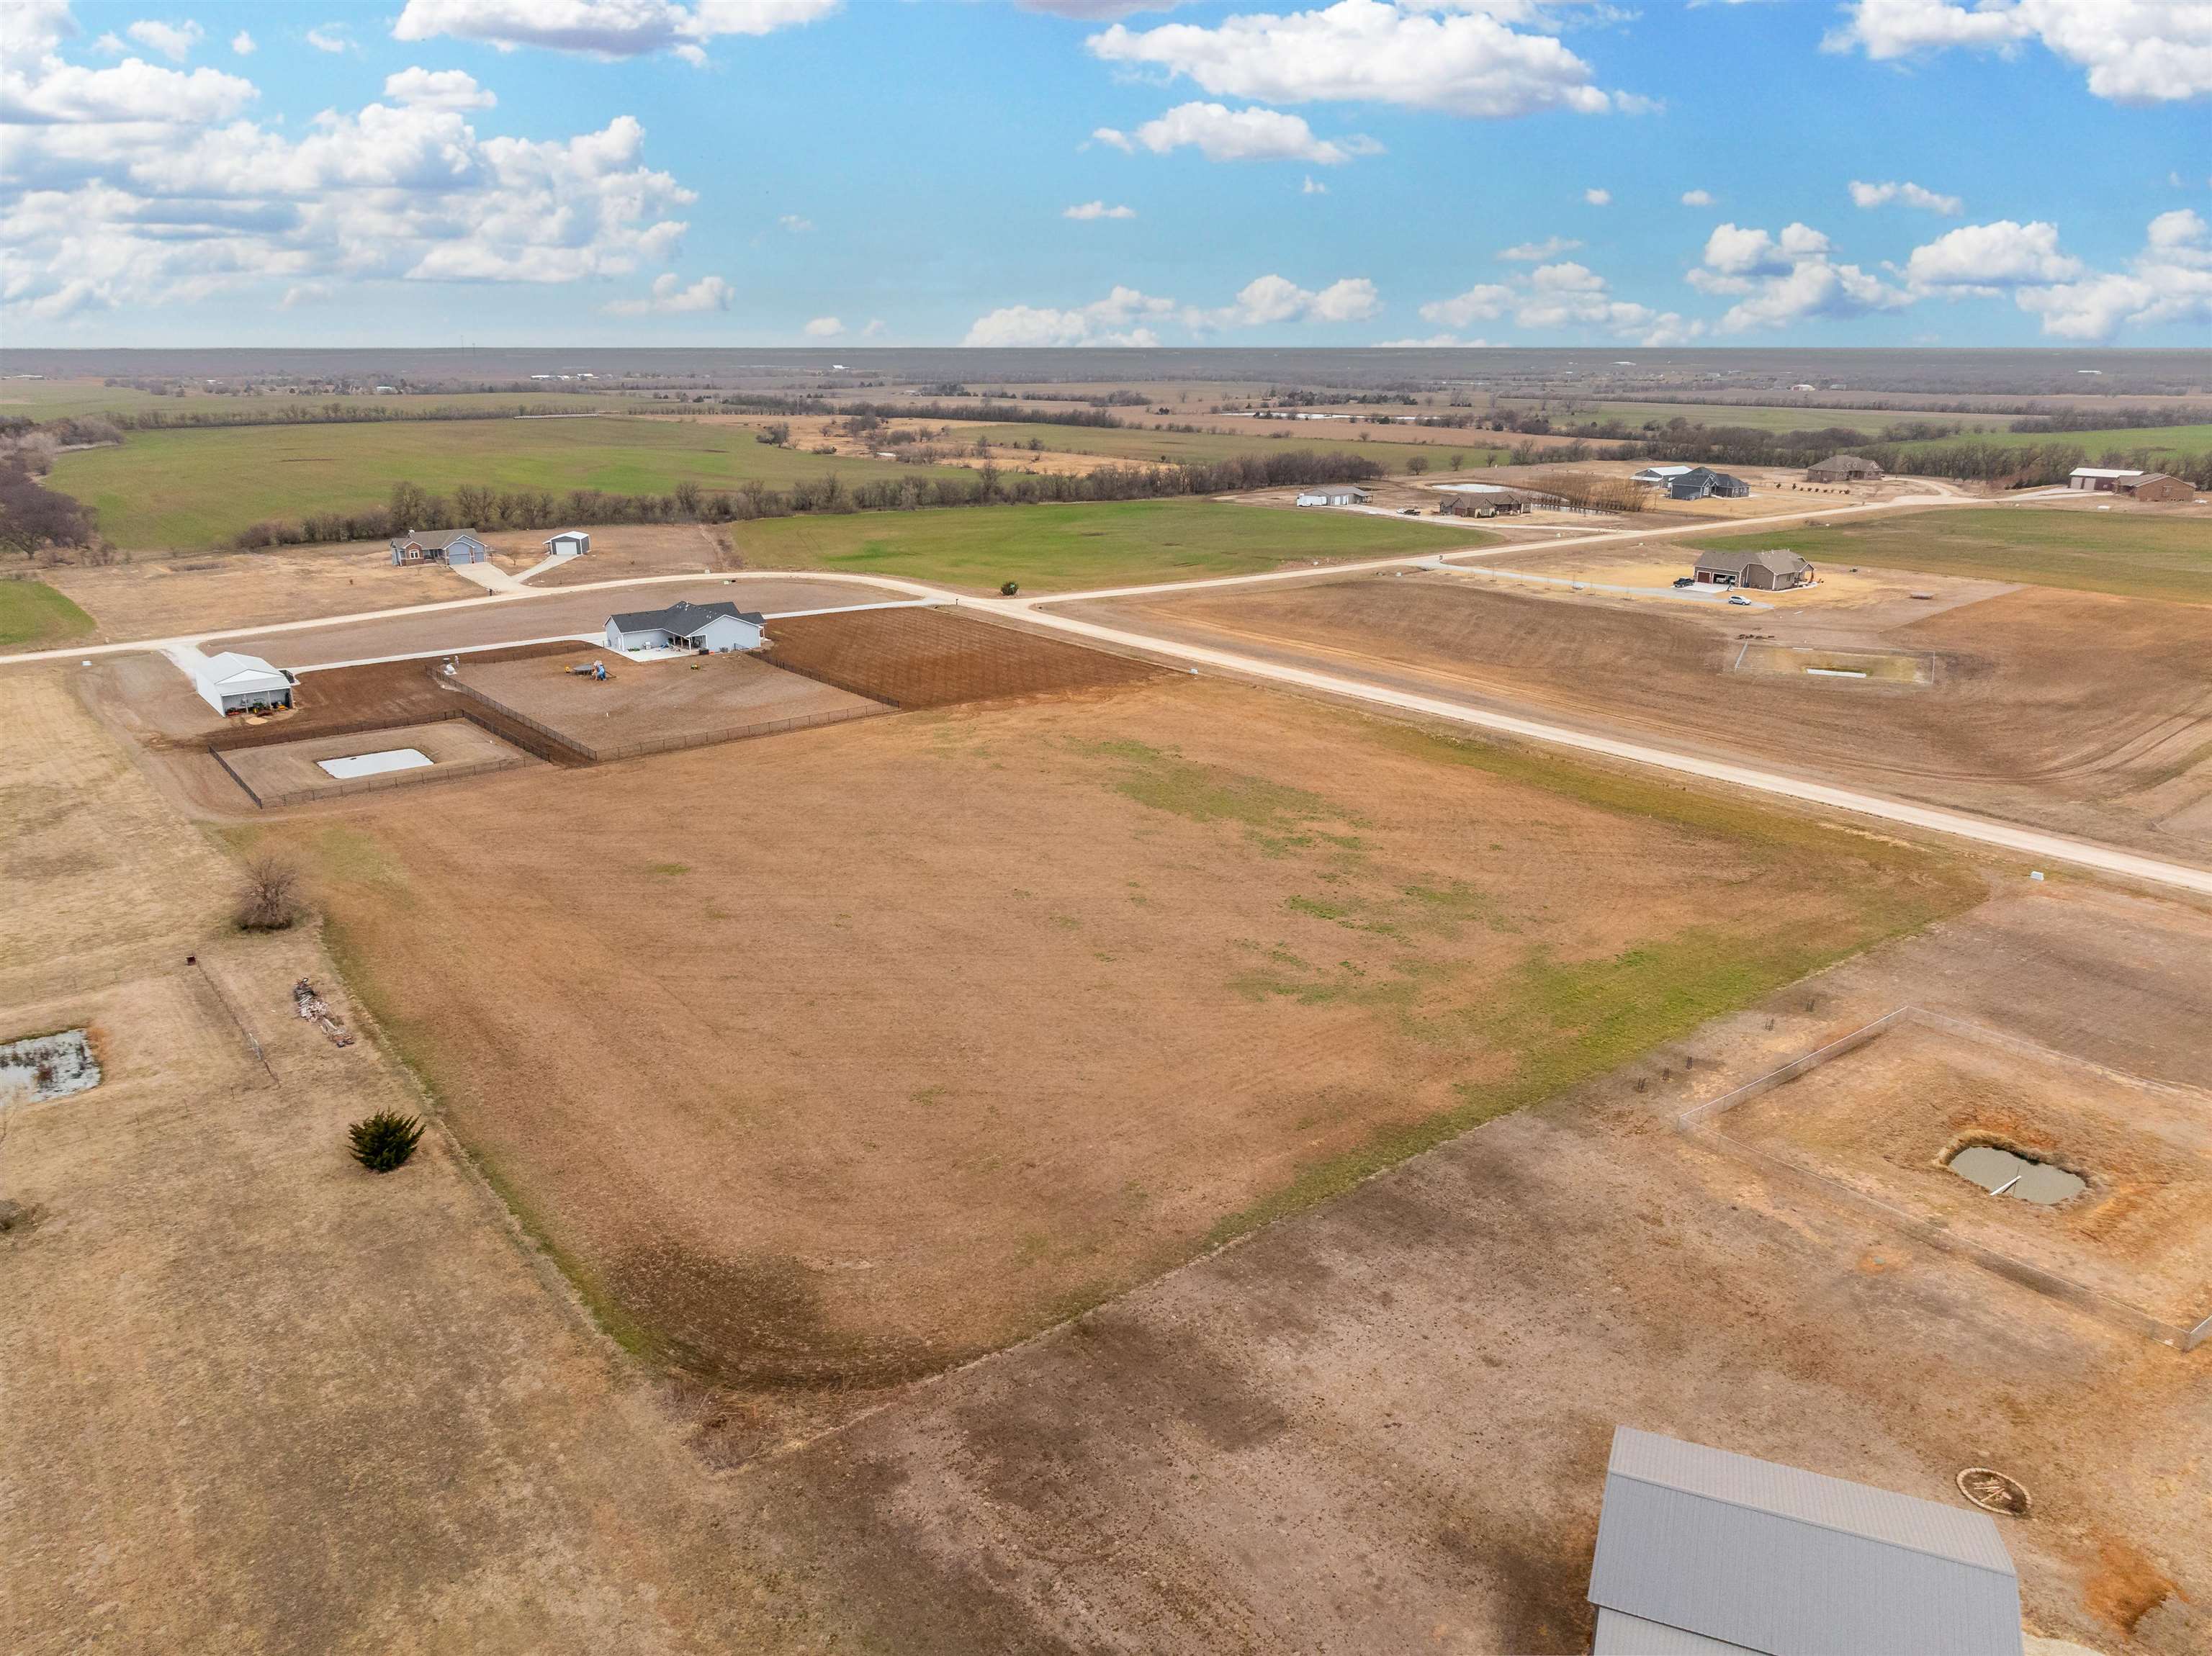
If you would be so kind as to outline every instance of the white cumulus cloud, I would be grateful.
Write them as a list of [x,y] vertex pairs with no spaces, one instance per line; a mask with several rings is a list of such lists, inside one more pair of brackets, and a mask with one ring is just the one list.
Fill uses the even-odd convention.
[[1561,254],[1580,249],[1584,244],[1577,240],[1554,235],[1540,242],[1522,243],[1500,250],[1496,257],[1503,260],[1538,263],[1553,259]]
[[1964,226],[1913,250],[1905,268],[1906,279],[1916,289],[1990,292],[2027,285],[2044,285],[2072,281],[2082,273],[2081,263],[2059,251],[2057,226],[2046,221],[2021,223],[2004,219],[1987,224]]
[[1588,204],[1601,207],[1609,205],[1613,199],[1611,192],[1604,188],[1593,187],[1584,191],[1583,198]]
[[2099,97],[2124,104],[2145,105],[2186,100],[2212,94],[2212,7],[2199,0],[1976,0],[1970,6],[1954,0],[1853,0],[1844,23],[1823,41],[1830,51],[1859,50],[1875,61],[1903,59],[1955,48],[2013,53],[2027,42],[2038,42],[2058,58],[2087,70],[2087,89]]
[[1301,193],[1307,195],[1321,195],[1328,193],[1328,185],[1309,176],[1304,179],[1301,187]]
[[845,331],[843,323],[836,316],[823,316],[810,319],[804,326],[803,331],[806,337],[815,339],[830,339],[841,336]]
[[1073,310],[1014,306],[994,310],[973,323],[963,342],[966,346],[987,348],[1041,348],[1105,345],[1154,347],[1160,342],[1148,323],[1171,318],[1177,307],[1172,300],[1147,295],[1134,288],[1116,285],[1105,299]]
[[131,58],[106,69],[72,64],[52,52],[33,61],[12,55],[0,72],[0,112],[11,124],[0,234],[11,254],[0,271],[0,304],[9,316],[52,320],[112,307],[160,306],[242,290],[303,294],[374,278],[556,283],[625,275],[667,264],[686,226],[678,215],[695,197],[675,179],[643,164],[644,128],[625,115],[598,130],[535,141],[478,134],[462,109],[374,101],[353,112],[329,109],[295,132],[250,118],[253,83],[208,68],[179,71]]
[[1126,205],[1109,205],[1101,199],[1071,206],[1063,210],[1062,217],[1071,220],[1084,221],[1101,220],[1128,220],[1137,217],[1136,209]]
[[655,278],[646,298],[616,300],[602,307],[607,313],[620,316],[672,315],[729,310],[734,296],[732,288],[720,276],[708,276],[684,288],[674,273],[663,273]]
[[333,24],[310,28],[304,37],[308,44],[319,51],[334,55],[345,53],[355,49],[355,44],[343,24]]
[[2144,246],[2124,271],[2090,271],[2052,252],[2051,268],[2075,267],[2072,277],[2044,283],[2020,281],[2008,284],[2016,306],[2039,318],[2043,333],[2054,337],[2091,342],[2110,339],[2124,328],[2177,325],[2212,328],[2212,229],[2197,212],[2185,209],[2160,214],[2148,222]]
[[[1613,295],[1604,277],[1577,262],[1564,261],[1542,264],[1506,283],[1480,283],[1449,298],[1424,304],[1419,309],[1423,319],[1455,331],[1476,322],[1510,318],[1517,327],[1537,332],[1595,333],[1655,346],[1681,343],[1703,332],[1702,324]],[[1450,343],[1483,343],[1478,340]]]
[[1139,147],[1156,154],[1166,154],[1182,147],[1196,147],[1209,161],[1297,160],[1324,166],[1340,165],[1358,155],[1377,154],[1381,148],[1371,140],[1356,136],[1336,141],[1320,139],[1302,117],[1261,107],[1232,110],[1219,103],[1196,101],[1179,106],[1129,133],[1103,127],[1093,130],[1093,139],[1130,153]]
[[1963,210],[1963,202],[1959,196],[1939,193],[1908,181],[1887,181],[1877,183],[1852,180],[1849,185],[1850,198],[1857,208],[1871,209],[1894,201],[1945,215],[1955,215]]
[[1716,198],[1710,191],[1702,188],[1696,188],[1685,192],[1680,197],[1680,204],[1690,207],[1703,208],[1713,206]]
[[496,95],[478,84],[467,72],[457,70],[432,71],[420,67],[411,67],[387,76],[383,88],[386,98],[415,107],[446,110],[483,110],[496,106]]
[[257,49],[256,43],[249,32],[242,29],[231,39],[230,49],[235,56],[251,56]]
[[1489,0],[1452,7],[1408,0],[1341,0],[1325,8],[1285,15],[1236,15],[1212,25],[1170,23],[1138,31],[1119,23],[1088,39],[1088,50],[1105,62],[1163,70],[1172,76],[1187,76],[1210,94],[1277,103],[1348,101],[1386,103],[1471,117],[1505,118],[1561,108],[1590,114],[1611,108],[1615,99],[1593,84],[1591,67],[1553,35],[1517,31],[1512,24],[1540,21],[1542,9],[1528,0]]
[[1802,222],[1791,222],[1778,234],[1730,222],[1717,227],[1707,240],[1701,265],[1687,273],[1690,283],[1705,292],[1740,296],[1719,323],[1723,331],[1784,327],[1817,318],[1849,318],[1910,305],[1912,295],[1887,284],[1854,264],[1837,262],[1828,237]]
[[205,35],[201,24],[191,21],[176,23],[142,20],[131,24],[125,32],[133,40],[173,62],[182,63]]
[[569,52],[605,59],[629,58],[667,50],[694,63],[703,61],[705,45],[719,35],[757,36],[812,21],[837,9],[836,0],[409,0],[392,31],[400,41],[415,41],[445,36],[487,43],[503,52],[526,46]]
[[1343,278],[1318,291],[1308,290],[1279,275],[1270,273],[1248,283],[1228,306],[1212,309],[1188,309],[1184,314],[1185,325],[1196,332],[1236,328],[1261,327],[1288,323],[1336,323],[1369,319],[1382,308],[1375,284],[1367,278]]

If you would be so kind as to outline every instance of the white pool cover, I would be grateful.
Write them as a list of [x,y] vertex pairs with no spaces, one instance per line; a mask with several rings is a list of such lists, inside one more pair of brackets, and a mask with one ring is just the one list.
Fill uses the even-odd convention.
[[344,779],[432,765],[434,761],[416,749],[409,748],[318,761],[319,767],[335,778]]

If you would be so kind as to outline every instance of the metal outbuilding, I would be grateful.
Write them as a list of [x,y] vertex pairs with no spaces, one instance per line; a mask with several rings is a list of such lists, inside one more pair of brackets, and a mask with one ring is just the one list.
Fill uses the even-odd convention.
[[196,692],[219,713],[228,715],[259,707],[289,707],[296,680],[294,675],[258,657],[237,652],[222,652],[195,660],[190,669]]
[[544,544],[549,555],[580,555],[589,552],[590,535],[583,531],[571,530],[558,532],[546,539]]
[[1869,1652],[1916,1653],[1916,1656],[2022,1656],[2018,1574],[1990,1516],[1622,1426],[1614,1435],[1588,1598],[1598,1607],[1595,1656],[1712,1656],[1746,1651],[1765,1656],[1864,1656]]

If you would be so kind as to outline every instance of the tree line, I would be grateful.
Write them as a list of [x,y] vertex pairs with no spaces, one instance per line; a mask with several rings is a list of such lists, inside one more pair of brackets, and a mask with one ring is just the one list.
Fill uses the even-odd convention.
[[1081,476],[1009,473],[987,463],[970,476],[933,478],[919,476],[852,482],[834,475],[775,489],[755,479],[729,489],[708,489],[686,480],[666,494],[621,494],[591,489],[507,491],[465,484],[441,496],[408,481],[396,485],[386,504],[357,511],[313,513],[301,520],[258,522],[233,538],[239,549],[390,538],[411,532],[453,528],[539,529],[564,525],[742,521],[808,513],[842,513],[942,507],[1130,500],[1376,479],[1385,474],[1382,464],[1365,457],[1296,451],[1213,462],[1153,466],[1110,466]]

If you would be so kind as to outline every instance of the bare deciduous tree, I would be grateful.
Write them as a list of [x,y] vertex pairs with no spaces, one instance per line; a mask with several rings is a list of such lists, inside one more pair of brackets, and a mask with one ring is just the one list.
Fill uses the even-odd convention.
[[240,892],[235,919],[240,930],[252,931],[280,931],[290,927],[301,916],[300,874],[295,865],[278,857],[264,854],[247,863],[246,881]]

